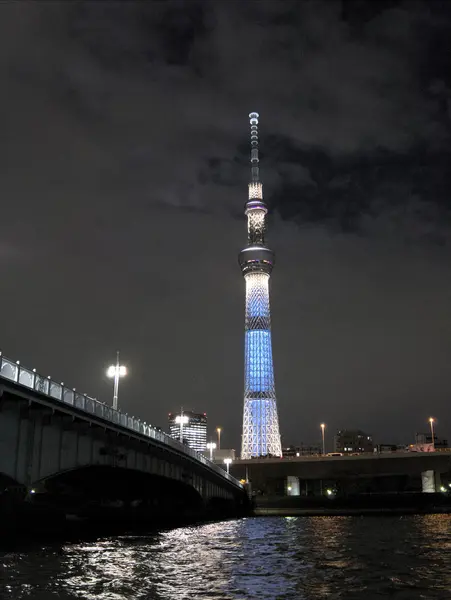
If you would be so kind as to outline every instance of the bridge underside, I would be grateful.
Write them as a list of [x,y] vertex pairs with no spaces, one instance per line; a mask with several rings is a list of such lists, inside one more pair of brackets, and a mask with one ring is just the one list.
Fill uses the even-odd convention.
[[34,484],[33,493],[38,495],[44,493],[51,494],[57,496],[84,497],[98,500],[131,502],[138,498],[144,498],[156,501],[168,501],[172,498],[197,504],[202,502],[202,497],[192,486],[184,482],[157,475],[134,470],[108,466],[94,465],[66,471]]
[[200,493],[187,483],[161,476],[123,468],[94,465],[66,471],[36,483],[27,496],[27,501],[37,505],[53,506],[67,514],[75,514],[79,516],[96,516],[96,519],[108,519],[115,514],[119,516],[127,514],[144,515],[148,519],[163,518],[176,515],[180,517],[201,515],[208,507],[210,501],[205,503]]

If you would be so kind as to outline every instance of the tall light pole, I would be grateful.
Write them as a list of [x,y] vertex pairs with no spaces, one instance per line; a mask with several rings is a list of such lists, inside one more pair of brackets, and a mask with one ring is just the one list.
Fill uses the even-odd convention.
[[435,452],[435,448],[434,431],[434,418],[430,416],[429,421],[431,430],[431,434],[432,440],[433,449]]
[[117,358],[116,365],[112,365],[108,368],[107,372],[107,376],[114,379],[113,405],[113,409],[116,410],[118,409],[118,395],[119,381],[120,377],[127,375],[127,370],[125,366],[121,366],[119,362],[119,350],[117,353]]
[[212,442],[210,442],[206,444],[207,449],[209,449],[210,453],[210,459],[212,462],[213,458],[213,452],[216,448],[216,443]]
[[222,431],[221,427],[217,427],[216,432],[217,430],[218,442],[218,451],[220,448],[220,446],[221,432]]
[[175,422],[179,424],[180,426],[180,443],[184,444],[183,443],[183,426],[184,424],[188,424],[189,420],[189,417],[183,414],[183,406],[181,409],[181,414],[176,416]]
[[325,427],[326,427],[325,423],[321,423],[320,428],[321,426],[322,434],[322,451],[323,457],[325,454]]
[[224,462],[226,464],[226,468],[228,475],[229,473],[229,469],[231,462],[232,464],[232,459],[230,458],[226,458],[225,457]]

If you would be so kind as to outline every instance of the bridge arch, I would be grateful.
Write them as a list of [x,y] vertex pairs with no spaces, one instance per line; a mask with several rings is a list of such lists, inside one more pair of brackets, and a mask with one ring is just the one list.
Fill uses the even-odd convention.
[[190,515],[202,512],[204,505],[202,497],[196,489],[185,482],[154,474],[132,469],[99,465],[89,465],[57,472],[33,483],[28,495],[28,500],[37,504],[51,505],[67,513],[87,514],[96,513],[109,517],[113,513],[133,510],[147,513],[149,517],[169,514]]

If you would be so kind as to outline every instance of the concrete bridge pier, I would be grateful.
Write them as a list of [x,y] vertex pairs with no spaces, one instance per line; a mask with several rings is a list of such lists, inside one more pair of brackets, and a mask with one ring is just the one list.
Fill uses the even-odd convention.
[[286,477],[285,486],[285,491],[287,496],[299,496],[300,494],[300,481],[299,477],[295,476],[288,476]]
[[441,485],[441,477],[439,472],[432,470],[426,470],[421,473],[422,489],[422,493],[435,493],[440,491]]

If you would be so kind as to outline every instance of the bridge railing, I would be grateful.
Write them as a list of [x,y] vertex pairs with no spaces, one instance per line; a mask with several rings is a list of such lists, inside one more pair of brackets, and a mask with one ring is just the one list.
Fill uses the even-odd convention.
[[142,420],[136,418],[113,408],[106,404],[85,394],[80,393],[74,388],[68,388],[62,383],[58,383],[50,378],[37,373],[35,368],[31,370],[22,366],[19,361],[14,361],[5,357],[0,351],[0,377],[35,391],[102,419],[163,443],[199,461],[226,479],[240,486],[239,482],[222,468],[209,460],[203,455]]

